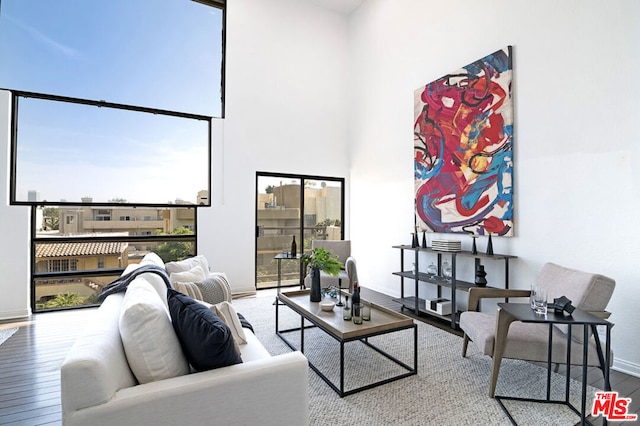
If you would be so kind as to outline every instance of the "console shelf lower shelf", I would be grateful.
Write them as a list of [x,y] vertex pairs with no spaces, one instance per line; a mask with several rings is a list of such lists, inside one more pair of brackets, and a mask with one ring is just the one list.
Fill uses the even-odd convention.
[[[420,313],[432,316],[448,321],[452,321],[452,315],[441,315],[433,311],[426,309],[426,303],[424,299],[420,298],[418,300],[418,307]],[[396,302],[401,304],[403,309],[415,310],[415,297],[411,296],[410,297],[400,298],[393,298],[392,300]],[[459,322],[460,312],[456,312],[455,315],[454,321],[457,325]]]

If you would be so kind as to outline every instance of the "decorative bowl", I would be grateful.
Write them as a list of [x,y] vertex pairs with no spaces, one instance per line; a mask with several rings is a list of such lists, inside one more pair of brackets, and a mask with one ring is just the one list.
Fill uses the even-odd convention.
[[333,311],[335,304],[335,302],[328,301],[326,302],[320,302],[320,306],[321,310],[326,311]]

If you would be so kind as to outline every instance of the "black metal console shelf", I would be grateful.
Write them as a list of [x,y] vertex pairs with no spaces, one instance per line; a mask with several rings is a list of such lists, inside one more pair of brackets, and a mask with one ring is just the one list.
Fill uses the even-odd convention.
[[[451,252],[437,251],[430,248],[413,247],[409,245],[398,245],[392,247],[400,250],[401,256],[400,260],[401,270],[392,274],[401,277],[401,297],[392,299],[402,305],[402,309],[407,308],[413,310],[416,315],[426,314],[450,321],[452,328],[456,328],[459,321],[460,311],[456,311],[456,291],[468,292],[470,288],[475,287],[475,283],[456,279],[456,265],[458,258],[473,258],[476,266],[483,260],[504,261],[504,288],[509,289],[509,260],[518,256],[498,254],[489,255],[482,253],[473,254],[469,251]],[[441,297],[441,288],[451,288],[451,297],[452,315],[442,315],[427,309],[425,299],[419,297],[420,282],[437,286],[437,296]],[[420,252],[433,254],[437,256],[437,274],[433,275],[419,271],[419,256]],[[443,255],[451,256],[451,276],[448,280],[442,276],[442,267]],[[405,270],[405,251],[414,251],[414,262],[417,273]],[[415,296],[405,297],[405,279],[413,280]]]

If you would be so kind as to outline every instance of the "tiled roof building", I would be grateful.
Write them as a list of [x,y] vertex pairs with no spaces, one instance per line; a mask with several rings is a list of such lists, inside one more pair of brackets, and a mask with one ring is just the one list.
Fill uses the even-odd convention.
[[114,255],[122,253],[128,243],[116,242],[93,242],[71,243],[65,243],[49,243],[37,244],[36,249],[36,258],[69,257],[93,256],[106,255]]

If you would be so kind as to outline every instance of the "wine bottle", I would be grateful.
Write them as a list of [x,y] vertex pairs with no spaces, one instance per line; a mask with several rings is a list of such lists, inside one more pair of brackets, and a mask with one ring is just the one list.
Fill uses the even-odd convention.
[[355,309],[356,305],[359,305],[360,301],[360,297],[359,288],[357,282],[358,281],[354,281],[353,285],[352,298],[351,296],[352,302],[351,300],[352,311],[352,315],[354,315],[353,309]]
[[291,257],[295,258],[297,254],[297,247],[296,243],[295,236],[294,234],[293,239],[291,246]]

